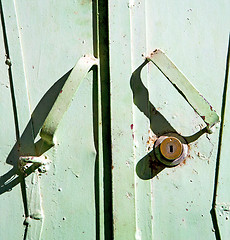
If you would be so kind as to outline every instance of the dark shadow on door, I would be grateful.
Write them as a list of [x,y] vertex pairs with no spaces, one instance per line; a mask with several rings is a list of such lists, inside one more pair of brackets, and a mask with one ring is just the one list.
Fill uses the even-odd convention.
[[[167,133],[175,133],[179,134],[170,124],[167,120],[156,108],[149,100],[149,94],[148,90],[143,83],[141,79],[141,72],[144,67],[149,61],[145,60],[133,73],[130,80],[130,84],[133,94],[133,102],[142,113],[149,119],[150,123],[150,127],[154,134],[159,137]],[[146,180],[153,178],[165,168],[165,166],[157,160],[153,150],[150,152],[141,159],[139,161],[136,166],[136,173],[141,179]],[[206,133],[206,128],[205,128],[190,136],[182,136],[188,144],[198,139],[202,134]]]

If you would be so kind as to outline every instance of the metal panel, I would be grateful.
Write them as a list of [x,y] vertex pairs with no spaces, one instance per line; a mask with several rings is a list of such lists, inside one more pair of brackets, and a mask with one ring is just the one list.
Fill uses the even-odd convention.
[[[11,149],[16,142],[17,133],[16,128],[15,118],[14,114],[13,107],[14,98],[12,94],[12,83],[11,72],[7,69],[10,67],[6,64],[6,60],[8,56],[7,48],[7,44],[5,36],[5,27],[2,16],[2,11],[1,13],[0,36],[0,74],[1,78],[0,83],[0,122],[1,126],[0,141],[0,157],[1,155],[0,164],[0,209],[1,214],[0,223],[1,227],[0,232],[0,239],[22,239],[24,232],[24,228],[22,224],[17,224],[22,222],[24,219],[23,203],[21,197],[20,188],[18,185],[15,189],[11,183],[16,177],[16,171],[15,166],[13,166],[6,164],[6,160],[9,153]],[[9,232],[9,226],[18,226],[14,228],[11,228]],[[11,162],[14,159],[10,159]]]
[[[21,218],[24,211],[26,215],[14,225],[16,230],[11,233],[24,229],[24,233],[21,230],[21,237],[13,236],[19,239],[24,235],[24,239],[73,239],[77,238],[84,239],[96,239],[96,227],[99,223],[98,219],[99,213],[99,199],[95,196],[100,193],[98,179],[103,169],[98,170],[95,165],[99,160],[97,153],[99,148],[98,105],[98,93],[99,89],[97,75],[95,70],[89,73],[79,88],[78,95],[73,97],[71,107],[62,120],[57,132],[57,145],[50,149],[46,146],[41,144],[38,133],[55,100],[70,72],[80,57],[86,54],[93,54],[93,6],[91,1],[19,1],[2,1],[4,17],[6,25],[6,32],[12,64],[12,70],[18,122],[18,144],[12,149],[8,159],[13,156],[14,164],[18,163],[17,145],[19,149],[19,154],[23,156],[38,156],[42,154],[50,160],[49,169],[45,172],[41,169],[27,171],[30,175],[19,173],[19,180],[15,185],[16,190],[20,181],[23,199],[20,194],[14,195],[14,202],[20,203]],[[4,206],[6,210],[11,207],[10,202]],[[22,198],[24,203],[24,210],[22,208]],[[15,210],[15,220],[17,214]],[[6,235],[6,230],[2,233]]]
[[[1,0],[1,29],[0,44],[7,54],[6,59],[0,51],[1,99],[1,111],[0,124],[9,127],[1,130],[1,195],[0,202],[2,215],[0,235],[0,239],[111,239],[184,239],[226,239],[229,234],[228,224],[229,215],[227,139],[228,133],[228,98],[226,60],[229,37],[229,15],[230,5],[227,0],[223,0],[218,4],[214,1],[181,1],[174,2],[154,0],[109,1],[109,17],[103,1],[99,1],[99,18],[98,16],[97,1],[29,1]],[[163,49],[170,58],[190,81],[204,96],[222,116],[221,128],[217,124],[212,135],[206,133],[204,123],[183,98],[155,66],[147,62],[152,51],[158,48]],[[53,148],[40,139],[39,132],[44,122],[72,69],[78,60],[85,54],[94,55],[100,59],[99,72],[95,68],[87,74],[79,88],[78,94],[72,98],[72,103],[61,121],[56,133],[57,142]],[[156,161],[153,146],[158,137],[169,132],[176,132],[184,137],[189,144],[188,158],[181,164],[176,167],[168,168]],[[100,90],[102,95],[102,123],[100,115]],[[31,163],[31,160],[46,163],[40,167],[39,163]],[[22,161],[30,161],[25,166]],[[13,226],[12,230],[8,231],[8,226]],[[101,155],[106,156],[103,163]]]
[[[164,50],[182,72],[187,76],[190,81],[214,107],[220,114],[225,74],[225,62],[229,31],[229,3],[223,0],[221,4],[211,1],[200,2],[180,1],[176,3],[167,1],[128,1],[122,2],[110,1],[109,12],[111,87],[112,139],[113,173],[114,215],[114,232],[115,239],[185,239],[215,239],[216,226],[211,214],[219,131],[219,126],[214,127],[214,132],[211,136],[199,130],[205,127],[203,122],[159,71],[156,67],[145,62],[145,58],[154,50],[158,48]],[[166,168],[154,164],[155,157],[152,151],[153,144],[157,137],[167,132],[176,132],[185,137],[190,144],[189,156],[184,163],[174,168]]]
[[229,175],[229,143],[230,117],[229,113],[230,113],[229,105],[230,101],[229,74],[230,52],[230,37],[229,39],[228,52],[226,58],[226,66],[225,85],[223,99],[224,103],[222,107],[222,111],[221,134],[219,141],[219,145],[217,158],[217,162],[215,184],[213,202],[213,213],[216,218],[220,239],[228,239],[230,233],[229,222],[230,203],[229,186],[230,182]]

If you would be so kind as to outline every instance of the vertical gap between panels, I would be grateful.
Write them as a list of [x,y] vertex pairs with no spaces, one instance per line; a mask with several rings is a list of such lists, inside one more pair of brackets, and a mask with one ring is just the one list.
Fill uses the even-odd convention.
[[[10,55],[9,46],[7,38],[6,26],[4,18],[4,13],[2,3],[2,1],[0,1],[0,5],[1,23],[2,27],[3,35],[5,50],[6,59],[6,63],[8,66],[8,72],[10,87],[12,103],[14,119],[15,127],[16,139],[18,143],[20,140],[20,135],[18,117],[17,108],[15,94],[14,89],[12,72],[12,68],[10,60]],[[28,217],[29,213],[28,212],[28,206],[27,202],[26,193],[25,180],[23,175],[21,173],[19,177],[20,181],[21,189],[23,203],[24,207],[25,217]],[[24,235],[24,239],[26,238],[27,232],[27,227],[29,226],[26,226]]]
[[10,87],[12,102],[13,111],[14,117],[15,126],[16,138],[18,140],[20,136],[19,129],[18,117],[17,113],[16,102],[15,96],[13,83],[12,70],[10,60],[9,47],[7,38],[5,22],[4,17],[2,3],[2,1],[0,1],[0,6],[1,22],[3,34],[4,43],[5,49],[6,63],[9,67],[8,68],[8,72]]
[[[95,239],[98,240],[100,239],[100,172],[99,163],[100,159],[99,154],[99,124],[98,118],[99,116],[98,105],[99,107],[98,88],[98,71],[97,66],[93,67],[93,99],[92,97],[93,105],[93,126],[94,144],[96,152],[95,164],[94,173],[94,184],[95,206],[95,226],[96,234]],[[92,1],[92,15],[93,37],[93,53],[96,58],[98,58],[98,4],[97,0],[93,0],[95,1]]]
[[229,36],[229,40],[227,53],[226,64],[226,70],[224,86],[223,91],[222,105],[221,112],[221,119],[219,135],[218,148],[216,164],[215,176],[214,185],[213,200],[212,204],[212,208],[210,212],[212,217],[213,225],[215,232],[216,239],[219,240],[221,239],[220,231],[219,230],[216,212],[215,207],[216,209],[216,200],[218,183],[219,173],[220,160],[221,154],[222,138],[224,125],[225,117],[226,101],[228,85],[229,66],[230,56],[230,34]]
[[111,135],[111,116],[110,87],[110,76],[109,53],[109,19],[108,8],[109,6],[108,1],[98,0],[99,26],[99,45],[100,67],[101,93],[102,120],[102,131],[103,153],[103,173],[104,181],[103,179],[104,191],[104,238],[109,240],[113,240],[113,217],[112,194],[112,168]]

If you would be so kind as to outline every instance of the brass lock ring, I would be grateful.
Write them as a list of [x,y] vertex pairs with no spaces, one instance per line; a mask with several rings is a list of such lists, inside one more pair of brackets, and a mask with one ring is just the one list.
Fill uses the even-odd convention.
[[167,134],[159,137],[156,141],[154,146],[155,152],[155,154],[158,160],[165,165],[169,167],[171,167],[175,166],[179,164],[187,157],[188,153],[188,146],[184,138],[179,135],[175,133],[169,133]]

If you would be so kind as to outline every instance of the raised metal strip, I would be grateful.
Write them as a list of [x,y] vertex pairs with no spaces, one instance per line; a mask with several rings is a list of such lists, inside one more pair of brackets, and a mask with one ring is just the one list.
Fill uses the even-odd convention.
[[55,102],[45,121],[41,131],[40,134],[41,138],[46,142],[51,145],[55,144],[54,136],[59,124],[61,120],[68,108],[71,102],[74,95],[77,91],[80,85],[80,84],[88,72],[93,65],[98,65],[98,60],[92,56],[88,55],[84,55],[86,56],[81,57],[71,72],[70,75],[66,81]]
[[207,125],[207,129],[209,130],[213,125],[220,121],[220,117],[218,116],[216,112],[210,104],[189,81],[180,71],[174,64],[167,56],[166,54],[159,49],[157,49],[146,59],[154,63],[156,66],[173,85],[178,91],[185,99],[198,114],[203,120]]
[[[28,135],[27,141],[22,141],[18,139],[20,143],[20,147],[19,152],[24,155],[24,153],[28,151],[35,154],[36,152],[34,144],[33,127],[29,120],[30,120],[31,116],[27,83],[24,69],[23,50],[21,42],[21,37],[20,33],[19,22],[17,14],[16,1],[12,0],[6,1],[1,1],[3,10],[6,29],[7,40],[9,47],[9,55],[11,63],[8,64],[12,71],[12,79],[15,97],[15,112],[18,123],[16,123],[16,131],[18,131],[18,137],[22,136],[23,133],[29,121],[31,131],[30,140]],[[26,216],[26,221],[23,223],[27,223],[27,220],[30,220],[26,226],[24,234],[24,240],[28,240],[35,239],[40,240],[42,232],[43,226],[44,221],[43,220],[44,216],[42,206],[40,186],[39,179],[37,175],[39,173],[35,172],[26,178],[22,177],[21,182],[21,186],[22,196],[25,196],[26,200],[24,204],[28,210],[28,216]],[[36,184],[32,183],[30,179],[34,179],[37,178]],[[40,217],[35,219],[35,216],[39,214]],[[27,188],[22,187],[25,184]],[[25,215],[27,214],[27,210],[25,210]]]

